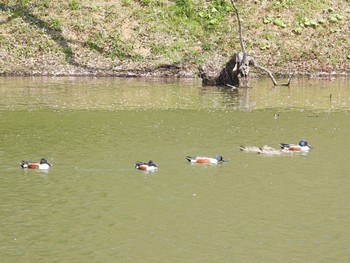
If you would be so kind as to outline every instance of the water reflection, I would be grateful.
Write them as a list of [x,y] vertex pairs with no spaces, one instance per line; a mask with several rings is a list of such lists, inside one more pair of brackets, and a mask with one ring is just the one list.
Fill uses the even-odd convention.
[[41,170],[37,169],[33,170],[22,169],[22,176],[34,176],[39,175],[41,177],[45,177],[49,175],[49,170]]
[[0,78],[0,110],[33,110],[42,109],[73,110],[111,110],[144,109],[188,109],[192,110],[205,109],[240,110],[250,110],[272,108],[294,108],[331,110],[348,109],[350,102],[349,81],[345,78],[329,81],[314,79],[298,78],[294,79],[291,87],[272,87],[269,79],[252,79],[251,88],[227,89],[215,87],[201,87],[199,80],[159,79],[121,79],[117,78],[41,77]]

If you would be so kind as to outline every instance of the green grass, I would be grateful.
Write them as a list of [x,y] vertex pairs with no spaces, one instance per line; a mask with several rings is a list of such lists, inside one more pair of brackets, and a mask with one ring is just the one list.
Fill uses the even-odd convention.
[[[66,1],[30,0],[8,0],[0,3],[0,20],[4,22],[0,25],[1,35],[0,39],[3,55],[12,59],[0,63],[2,70],[9,73],[12,69],[27,71],[26,63],[23,59],[35,59],[39,61],[36,65],[38,69],[45,68],[45,61],[41,60],[42,54],[49,53],[49,59],[62,60],[63,66],[73,58],[82,66],[95,60],[107,68],[136,61],[140,67],[169,63],[187,64],[189,68],[195,71],[198,63],[207,64],[213,62],[213,58],[228,58],[240,49],[236,16],[229,0],[137,0],[93,1],[72,0]],[[298,69],[298,63],[306,64],[312,60],[312,65],[307,70],[316,71],[326,64],[335,65],[341,63],[349,68],[349,56],[348,35],[350,7],[346,1],[314,0],[309,1],[299,0],[250,0],[237,3],[243,22],[243,34],[247,51],[253,54],[260,64],[272,67],[274,71],[284,72],[286,64],[294,63]]]

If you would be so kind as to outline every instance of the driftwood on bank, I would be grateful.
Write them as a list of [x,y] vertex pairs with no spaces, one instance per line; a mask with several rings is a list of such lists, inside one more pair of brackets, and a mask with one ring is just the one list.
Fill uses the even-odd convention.
[[[232,88],[240,86],[249,86],[249,79],[250,67],[254,67],[261,70],[265,71],[273,82],[274,86],[289,86],[292,78],[292,74],[289,74],[289,78],[287,83],[283,83],[279,84],[275,79],[270,71],[264,67],[259,65],[258,64],[253,57],[247,54],[244,43],[242,31],[242,25],[239,13],[237,8],[233,0],[230,1],[236,13],[238,23],[241,51],[234,54],[231,59],[227,62],[220,72],[216,77],[209,76],[203,67],[199,65],[199,75],[202,79],[202,86],[224,86]],[[243,85],[239,82],[241,78],[243,81]]]

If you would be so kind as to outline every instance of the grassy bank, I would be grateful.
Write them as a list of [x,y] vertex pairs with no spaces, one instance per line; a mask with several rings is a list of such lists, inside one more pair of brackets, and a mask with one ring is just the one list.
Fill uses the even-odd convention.
[[[236,16],[229,0],[137,0],[67,0],[0,0],[0,74],[72,75],[91,74],[102,75],[106,74],[129,75],[170,75],[191,76],[195,75],[199,64],[215,69],[222,66],[232,55],[240,49]],[[249,0],[237,2],[243,22],[243,34],[247,51],[261,64],[269,68],[275,73],[285,73],[290,70],[301,74],[323,72],[350,73],[350,48],[349,44],[350,12],[349,2],[344,0],[307,0]]]

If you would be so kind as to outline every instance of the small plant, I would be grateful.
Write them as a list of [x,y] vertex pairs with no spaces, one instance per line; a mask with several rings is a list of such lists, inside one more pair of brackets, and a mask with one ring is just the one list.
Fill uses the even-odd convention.
[[261,36],[263,39],[268,40],[273,40],[274,38],[273,34],[270,32],[263,32]]
[[210,43],[203,43],[202,45],[202,49],[205,51],[210,51],[214,50],[214,48],[212,44]]
[[309,18],[305,17],[303,21],[304,22],[302,22],[305,27],[313,27],[313,28],[317,27],[318,24],[317,23],[315,20],[310,20]]
[[273,18],[271,16],[267,15],[263,18],[263,23],[266,24],[268,24],[272,22],[273,20]]
[[19,5],[19,6],[23,7],[27,5],[29,2],[29,0],[21,0],[17,1]]
[[282,19],[279,14],[276,18],[271,17],[273,16],[267,15],[263,18],[263,22],[264,24],[268,24],[272,23],[277,26],[283,28],[285,28],[287,26],[283,19]]
[[130,58],[134,57],[131,54],[131,52],[133,48],[132,44],[127,44],[123,42],[120,38],[120,36],[119,32],[115,32],[117,31],[113,32],[109,38],[110,49],[108,53],[109,56],[113,59],[117,57],[120,59]]
[[[137,3],[138,1],[141,5],[146,6],[154,6],[163,4],[160,2],[162,1],[154,0],[138,0]],[[123,0],[126,1],[128,0]]]
[[348,58],[350,61],[350,52],[348,52],[347,56],[347,60]]
[[42,0],[37,3],[37,7],[46,9],[47,8],[50,6],[50,0]]
[[66,47],[62,48],[62,50],[65,55],[66,59],[73,57],[74,54],[73,53],[72,49],[69,47]]
[[101,53],[103,52],[104,40],[104,35],[102,31],[100,31],[96,33],[89,37],[89,40],[86,42],[85,43],[90,49],[95,50]]
[[105,22],[107,23],[111,23],[116,20],[118,19],[118,13],[114,12],[115,11],[111,8],[113,7],[106,7],[105,12]]
[[96,43],[92,41],[88,41],[85,43],[90,49],[95,50],[101,52],[103,51],[103,48],[101,47]]
[[280,18],[276,18],[273,22],[273,24],[279,27],[284,28],[286,27],[286,25],[284,21],[282,21],[284,20]]
[[343,15],[342,15],[338,13],[334,14],[333,14],[328,18],[330,22],[334,23],[338,23],[336,22],[343,20]]
[[59,20],[55,18],[51,18],[49,21],[49,24],[50,28],[57,31],[61,31],[61,24]]
[[310,19],[307,17],[298,16],[296,19],[294,28],[293,28],[292,32],[298,35],[300,35],[304,29],[305,28],[310,27],[315,28],[319,26],[321,24],[326,22],[320,18],[317,22],[315,19]]
[[83,31],[84,30],[84,26],[80,23],[76,22],[77,23],[74,23],[72,27],[73,27],[74,30],[79,31]]
[[343,20],[343,15],[342,15],[338,13],[334,15],[336,16],[335,17],[339,20]]
[[278,11],[282,10],[286,8],[289,8],[294,5],[294,2],[291,0],[272,0],[268,6],[269,8],[270,9]]
[[318,23],[322,25],[326,23],[326,19],[320,18],[322,19],[318,19]]
[[74,0],[73,0],[69,2],[68,5],[69,9],[72,10],[78,10],[80,7],[80,3],[78,1]]
[[259,46],[260,50],[264,50],[272,48],[271,47],[269,43],[265,43],[264,45],[264,43],[260,43]]
[[166,52],[167,48],[167,46],[163,44],[156,43],[152,43],[151,46],[151,50],[152,54],[157,55],[159,55]]
[[300,26],[295,26],[297,27],[293,28],[292,32],[296,34],[297,35],[298,35],[302,34],[303,28]]
[[122,6],[127,7],[131,6],[131,1],[129,0],[123,0],[122,2]]

